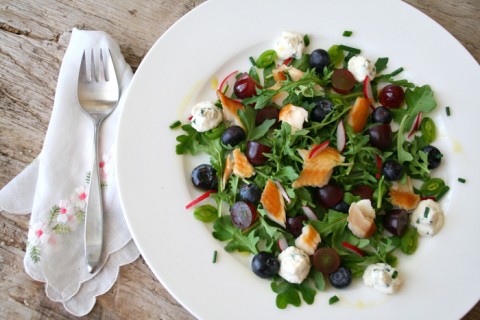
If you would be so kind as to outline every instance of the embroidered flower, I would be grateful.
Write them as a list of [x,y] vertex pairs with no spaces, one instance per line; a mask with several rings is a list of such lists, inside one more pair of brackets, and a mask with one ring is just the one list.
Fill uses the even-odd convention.
[[81,186],[76,188],[74,193],[71,198],[71,200],[75,207],[83,209],[84,208],[86,204],[87,196],[88,196],[86,190],[84,186]]
[[65,223],[70,220],[73,216],[72,215],[74,210],[73,210],[71,202],[67,200],[61,200],[58,205],[59,208],[58,211],[57,219],[56,219],[58,223]]
[[48,242],[50,238],[50,233],[47,226],[43,223],[41,222],[37,222],[32,225],[31,225],[28,236],[29,242],[36,246],[43,244]]
[[109,177],[113,172],[114,167],[113,160],[112,151],[109,152],[104,154],[103,153],[102,159],[99,164],[100,172],[99,170],[100,175],[100,179],[102,184],[102,186],[106,186],[109,179]]

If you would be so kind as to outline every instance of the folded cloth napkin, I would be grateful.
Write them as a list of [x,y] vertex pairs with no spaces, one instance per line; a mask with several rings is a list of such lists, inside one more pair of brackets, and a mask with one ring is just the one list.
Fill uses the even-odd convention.
[[42,150],[37,159],[0,191],[0,209],[13,213],[25,214],[31,213],[24,265],[27,273],[36,280],[46,282],[46,294],[52,300],[61,302],[70,313],[79,316],[89,313],[95,304],[96,296],[103,294],[111,288],[116,280],[120,266],[133,262],[139,255],[124,218],[116,186],[113,151],[115,147],[117,125],[122,106],[121,101],[114,112],[104,121],[100,133],[100,172],[104,202],[104,240],[103,255],[99,267],[94,274],[88,273],[84,251],[84,228],[85,208],[93,148],[93,123],[80,109],[77,98],[77,81],[83,51],[95,48],[110,48],[121,92],[125,92],[132,77],[131,69],[124,60],[117,43],[106,33],[98,31],[83,31],[74,29],[60,69],[51,119]]

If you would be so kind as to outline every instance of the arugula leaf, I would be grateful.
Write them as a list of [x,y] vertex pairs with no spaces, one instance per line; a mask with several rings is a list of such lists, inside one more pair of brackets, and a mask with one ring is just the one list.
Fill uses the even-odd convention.
[[341,233],[344,231],[347,224],[347,220],[348,214],[341,213],[334,210],[329,210],[326,217],[325,221],[310,221],[311,224],[319,233],[322,239],[326,238],[330,235],[334,233]]
[[378,58],[375,64],[377,74],[384,70],[386,69],[389,59],[388,57],[384,57],[382,58]]
[[403,117],[398,131],[397,138],[397,157],[400,164],[402,164],[406,162],[414,160],[412,154],[405,150],[403,146],[406,139],[405,135],[403,134],[407,121],[410,116],[408,114]]
[[275,119],[269,119],[265,121],[258,127],[255,124],[256,111],[252,108],[248,107],[243,110],[239,110],[238,112],[240,119],[245,126],[247,135],[246,140],[249,141],[253,140],[257,140],[263,137],[269,130],[271,126],[275,123]]
[[427,113],[433,111],[437,105],[437,104],[433,96],[433,91],[429,85],[425,85],[414,89],[407,89],[405,93],[405,100],[407,107],[405,110],[405,114],[409,114],[410,118],[406,120],[405,126],[403,132],[410,130],[416,117],[420,112]]
[[223,216],[214,221],[214,230],[212,234],[215,239],[222,241],[229,241],[224,249],[228,252],[238,251],[243,252],[249,252],[254,254],[258,253],[257,245],[260,239],[258,236],[256,236],[254,231],[250,231],[247,235],[244,235],[241,230],[240,230],[232,224],[230,216]]
[[274,292],[277,293],[276,304],[279,309],[284,309],[290,304],[297,307],[301,306],[301,299],[299,294],[293,285],[284,281],[279,283],[276,282],[272,282],[271,287]]
[[178,144],[176,146],[176,153],[180,155],[189,153],[193,155],[197,154],[199,152],[198,147],[199,143],[198,138],[199,140],[200,133],[195,130],[190,124],[186,124],[181,127],[186,134],[177,136],[176,140],[177,140]]

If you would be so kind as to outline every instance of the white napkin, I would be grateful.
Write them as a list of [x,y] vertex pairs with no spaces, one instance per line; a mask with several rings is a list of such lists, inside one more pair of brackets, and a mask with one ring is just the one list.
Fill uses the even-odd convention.
[[74,29],[60,69],[52,115],[43,148],[37,159],[0,191],[0,209],[13,213],[31,213],[26,253],[24,261],[25,270],[34,279],[46,283],[46,294],[52,300],[61,302],[70,313],[79,316],[89,313],[95,304],[96,296],[103,294],[111,288],[116,280],[120,266],[133,262],[139,255],[124,218],[119,199],[116,184],[113,153],[116,141],[116,131],[122,102],[117,108],[103,123],[100,133],[100,171],[104,201],[104,245],[100,268],[93,274],[88,273],[84,251],[84,216],[93,148],[93,123],[79,108],[76,94],[78,74],[83,51],[93,48],[109,48],[113,58],[121,93],[125,92],[132,77],[131,69],[124,60],[117,43],[106,33],[98,31],[83,31]]

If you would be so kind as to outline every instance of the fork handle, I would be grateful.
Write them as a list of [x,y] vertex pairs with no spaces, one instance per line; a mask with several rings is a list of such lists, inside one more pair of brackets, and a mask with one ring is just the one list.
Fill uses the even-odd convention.
[[98,133],[101,122],[97,120],[94,125],[94,139],[93,162],[90,178],[89,190],[88,195],[85,216],[85,254],[87,262],[87,268],[90,273],[94,272],[100,261],[103,243],[103,218],[102,197],[102,193],[99,174],[98,147]]

